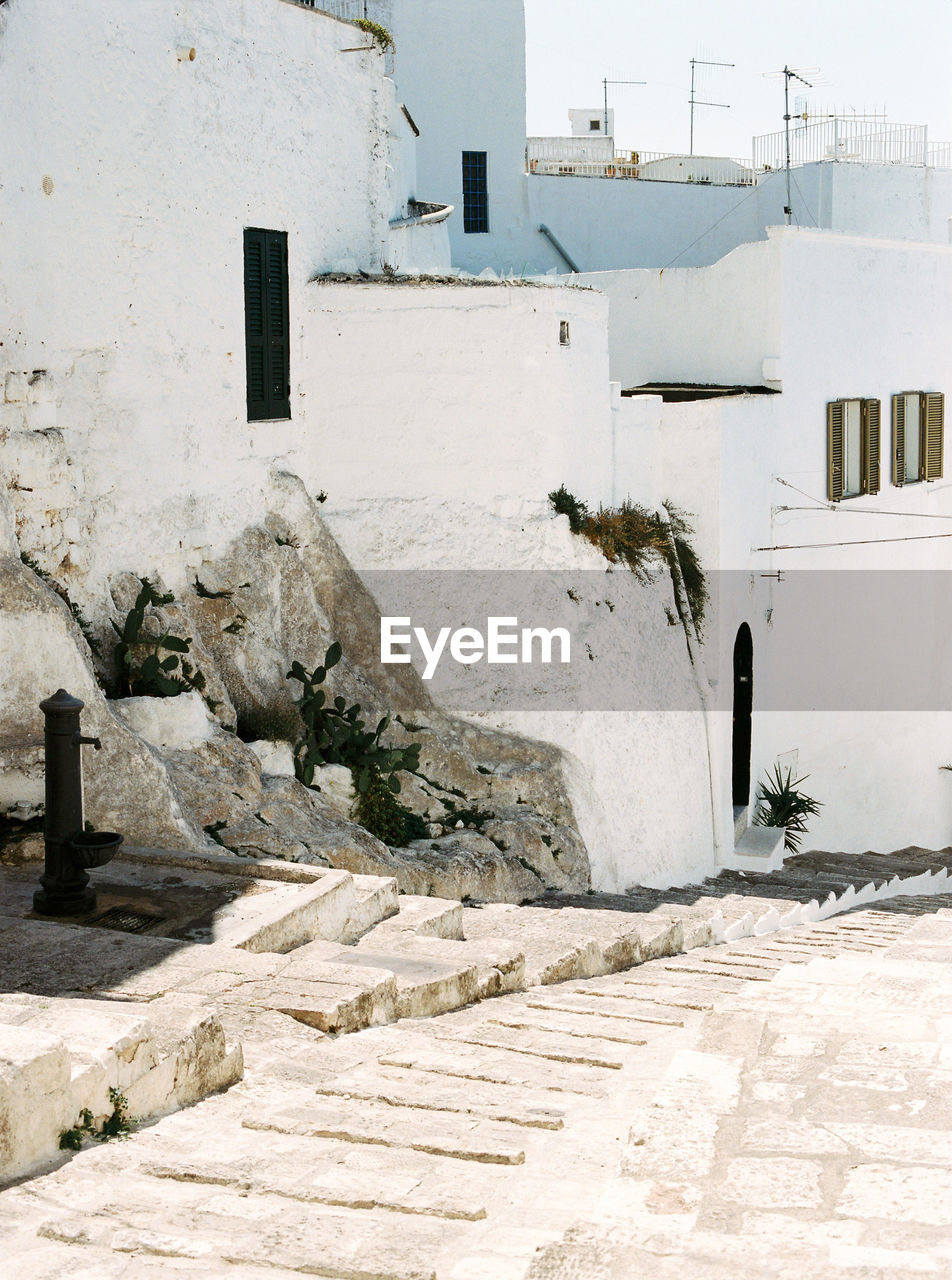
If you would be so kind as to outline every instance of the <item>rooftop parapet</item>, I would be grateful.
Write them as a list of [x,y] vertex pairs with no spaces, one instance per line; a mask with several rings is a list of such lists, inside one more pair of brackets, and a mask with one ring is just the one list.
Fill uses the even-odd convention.
[[690,156],[658,152],[615,150],[612,138],[532,137],[527,139],[526,162],[528,173],[543,176],[576,176],[657,181],[699,183],[709,185],[756,185],[757,174],[750,161],[723,157]]
[[[867,120],[831,115],[825,119],[790,129],[790,160],[792,167],[826,161],[952,168],[952,143],[928,143],[927,125],[890,124],[880,120]],[[785,131],[753,137],[753,165],[759,171],[776,170],[785,167]]]

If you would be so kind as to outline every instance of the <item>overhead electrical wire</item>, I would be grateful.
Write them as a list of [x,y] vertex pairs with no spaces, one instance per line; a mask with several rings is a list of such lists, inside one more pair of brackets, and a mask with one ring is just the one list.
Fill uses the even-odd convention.
[[941,539],[952,537],[952,532],[928,535],[908,535],[900,537],[837,541],[809,544],[785,544],[751,548],[755,552],[808,549],[823,549],[848,546],[869,545],[876,545],[886,543],[897,543],[913,541]]
[[738,209],[772,179],[780,174],[779,170],[771,173],[765,182],[752,186],[747,194],[676,255],[659,270],[666,270],[673,265],[676,261],[707,236]]

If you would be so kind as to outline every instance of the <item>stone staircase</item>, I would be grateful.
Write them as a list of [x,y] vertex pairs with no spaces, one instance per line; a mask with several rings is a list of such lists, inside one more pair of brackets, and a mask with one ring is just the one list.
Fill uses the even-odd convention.
[[[130,1280],[146,1275],[203,1275],[265,1280],[315,1274],[345,1280],[616,1280],[622,1276],[826,1276],[843,1270],[842,1245],[860,1250],[849,1264],[873,1268],[878,1219],[855,1209],[857,1142],[873,1164],[866,1181],[892,1177],[879,1197],[915,1178],[928,1214],[948,1214],[938,1154],[918,1099],[929,1097],[925,1046],[951,1007],[949,990],[910,985],[912,1010],[894,1010],[896,983],[915,983],[921,927],[942,926],[923,938],[927,965],[952,952],[952,921],[919,916],[900,900],[785,932],[659,958],[629,971],[520,991],[443,1015],[332,1038],[293,1020],[277,1044],[266,1014],[251,1030],[247,1078],[228,1091],[135,1134],[129,1142],[92,1148],[53,1173],[0,1193],[4,1275],[14,1280],[54,1280],[63,1275]],[[942,1273],[947,1228],[909,1223],[917,1208],[907,1195],[888,1231],[919,1234],[911,1273],[902,1268],[904,1243],[892,1243],[869,1274]],[[839,1097],[863,1088],[865,1124],[843,1125]],[[897,1069],[910,1080],[909,1106],[898,1116],[889,1106],[905,1096],[881,1087]],[[837,996],[830,968],[845,965],[844,988]]]
[[[87,1107],[99,1118],[107,1114],[110,1084],[128,1095],[131,1113],[147,1117],[170,1111],[233,1082],[241,1073],[241,1052],[228,1046],[267,1026],[274,1045],[286,1040],[291,1021],[322,1037],[460,1010],[486,999],[635,969],[650,960],[689,953],[704,965],[701,949],[822,921],[866,903],[952,905],[951,854],[908,850],[893,856],[801,855],[770,875],[729,871],[696,886],[665,890],[637,887],[624,896],[549,894],[531,905],[476,904],[399,894],[394,879],[300,865],[146,852],[126,857],[121,875],[136,902],[161,869],[198,894],[221,882],[229,889],[214,912],[172,932],[117,933],[24,916],[35,867],[0,867],[5,888],[0,914],[0,969],[5,989],[24,993],[0,1002],[0,1115],[30,1117],[29,1122],[0,1129],[0,1176],[9,1177],[55,1154],[59,1134]],[[512,1027],[494,1027],[484,1047],[506,1048]],[[39,1100],[56,1094],[57,1108]],[[254,1053],[264,1053],[256,1032]]]

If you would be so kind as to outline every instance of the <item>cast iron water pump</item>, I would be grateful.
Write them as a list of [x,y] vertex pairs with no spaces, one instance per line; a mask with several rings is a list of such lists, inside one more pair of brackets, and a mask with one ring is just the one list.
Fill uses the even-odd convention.
[[45,716],[45,870],[33,899],[35,911],[43,915],[68,916],[85,914],[95,908],[96,892],[89,887],[87,868],[104,865],[113,858],[124,838],[116,833],[84,831],[81,747],[85,744],[101,749],[100,739],[81,736],[79,717],[85,703],[61,689],[39,704]]

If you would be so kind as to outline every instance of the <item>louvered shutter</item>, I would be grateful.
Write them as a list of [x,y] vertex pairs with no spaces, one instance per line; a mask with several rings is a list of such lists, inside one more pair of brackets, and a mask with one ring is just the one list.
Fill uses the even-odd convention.
[[944,424],[944,393],[924,393],[923,398],[923,415],[925,424],[923,457],[924,461],[924,479],[931,480],[942,478],[943,474]]
[[287,242],[286,233],[259,229],[246,229],[244,235],[244,261],[247,401],[248,421],[290,418],[289,381],[289,336]]
[[842,499],[844,491],[844,469],[845,457],[844,444],[845,422],[845,404],[841,401],[828,403],[828,497],[830,501],[838,502]]
[[265,231],[246,230],[244,234],[244,265],[245,321],[248,419],[253,420],[267,417],[267,366],[265,332]]
[[272,411],[269,416],[275,418],[290,418],[288,284],[287,261],[287,237],[285,233],[269,232],[267,240],[266,280],[269,353],[269,395]]
[[896,486],[903,486],[905,482],[905,398],[904,394],[892,395],[892,484]]
[[868,399],[863,402],[863,429],[862,433],[863,463],[863,492],[867,494],[877,494],[880,489],[880,435],[881,405],[879,399]]

